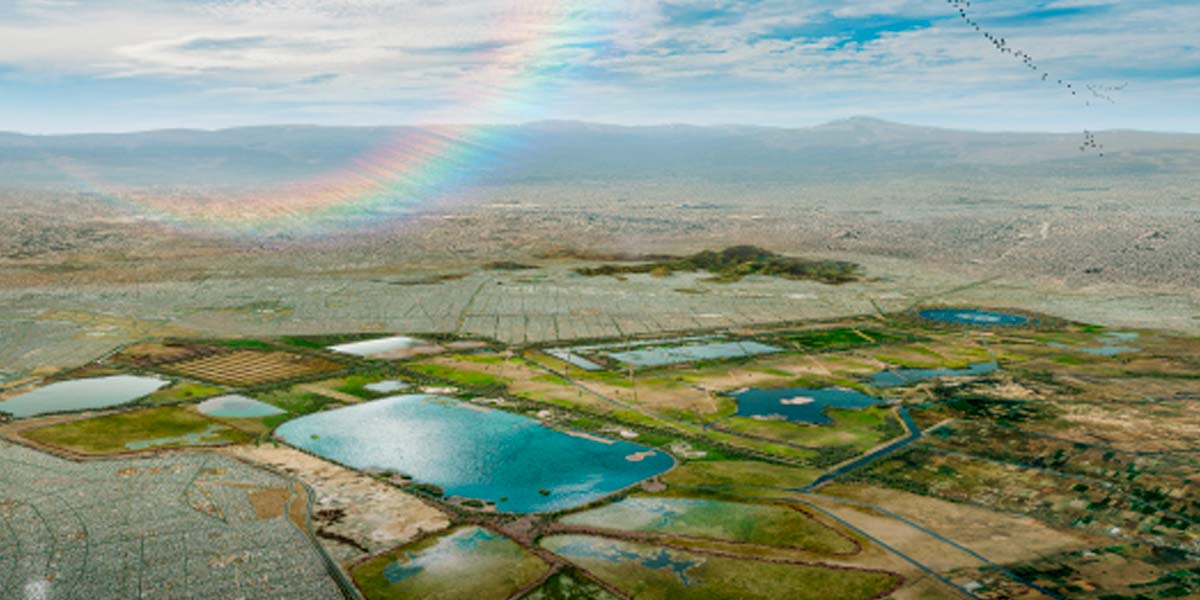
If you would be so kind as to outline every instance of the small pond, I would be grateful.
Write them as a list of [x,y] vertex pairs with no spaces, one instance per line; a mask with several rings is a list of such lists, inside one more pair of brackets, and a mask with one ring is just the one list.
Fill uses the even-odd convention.
[[230,394],[212,398],[204,401],[197,405],[197,410],[203,414],[216,417],[237,418],[251,418],[262,417],[286,413],[282,409],[245,396]]
[[397,380],[385,380],[364,385],[363,388],[366,390],[377,393],[391,393],[405,390],[411,387],[411,383]]
[[824,413],[827,407],[842,409],[863,409],[885,401],[848,388],[816,388],[792,387],[788,388],[760,389],[752,388],[733,393],[737,403],[737,415],[747,417],[763,417],[780,416],[790,421],[826,425],[834,421]]
[[331,346],[326,349],[336,352],[364,357],[368,357],[396,350],[404,350],[427,344],[424,340],[405,336],[393,336]]
[[65,381],[51,384],[0,402],[0,412],[6,412],[17,418],[30,417],[49,413],[106,408],[126,403],[142,397],[167,385],[169,381],[157,378],[128,375],[107,376]]
[[919,311],[919,317],[929,320],[950,323],[980,326],[1014,326],[1029,323],[1029,318],[1021,315],[973,309],[927,309]]
[[573,434],[545,427],[540,422],[523,416],[439,396],[427,395],[400,395],[306,416],[284,424],[275,432],[288,443],[352,467],[394,471],[443,488],[447,495],[493,501],[501,511],[522,513],[558,510],[586,503],[668,470],[675,462],[669,455],[637,444],[585,434]]
[[893,387],[906,385],[940,377],[982,375],[990,373],[999,369],[999,365],[995,362],[981,362],[979,363],[970,363],[966,368],[940,368],[926,369],[908,368],[890,369],[876,373],[869,378],[868,383],[876,387]]

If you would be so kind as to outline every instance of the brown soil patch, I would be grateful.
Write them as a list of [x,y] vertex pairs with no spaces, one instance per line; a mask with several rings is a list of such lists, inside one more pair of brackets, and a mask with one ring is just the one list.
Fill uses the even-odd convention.
[[377,552],[406,543],[426,533],[437,531],[449,527],[449,521],[443,513],[419,499],[385,483],[284,446],[263,445],[230,447],[224,451],[243,459],[269,466],[294,475],[312,488],[316,497],[315,505],[311,507],[315,529],[324,532],[322,542],[340,561],[352,561],[360,558],[367,552]]
[[291,492],[285,488],[268,488],[249,492],[249,499],[257,518],[263,520],[275,518],[284,514]]

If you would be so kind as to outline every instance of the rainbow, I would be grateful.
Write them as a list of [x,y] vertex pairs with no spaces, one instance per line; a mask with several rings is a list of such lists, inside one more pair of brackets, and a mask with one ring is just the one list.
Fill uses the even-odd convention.
[[[137,215],[181,228],[250,236],[271,232],[323,235],[351,228],[357,231],[463,193],[472,182],[520,146],[505,127],[473,125],[411,128],[357,158],[341,169],[265,190],[205,198],[168,196],[145,190],[131,189],[109,184],[82,169],[61,165],[62,171],[113,203],[131,207]],[[493,50],[487,60],[506,74],[489,81],[478,81],[460,93],[475,111],[501,123],[528,115],[536,102],[546,98],[550,83],[543,75],[550,50],[567,36],[585,33],[577,26],[582,13],[559,0],[553,0],[533,9],[516,10],[497,28],[518,35],[518,41]]]

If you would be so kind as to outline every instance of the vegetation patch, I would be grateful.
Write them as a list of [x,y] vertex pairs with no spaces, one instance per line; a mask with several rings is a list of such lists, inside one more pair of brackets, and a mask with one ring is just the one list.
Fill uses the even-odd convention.
[[713,274],[711,280],[717,282],[736,282],[749,275],[771,276],[794,280],[810,280],[833,285],[845,283],[861,279],[863,269],[855,263],[832,260],[816,260],[784,256],[755,246],[743,245],[730,247],[720,251],[709,250],[685,257],[667,257],[652,261],[633,264],[607,264],[595,267],[583,267],[575,269],[577,273],[587,276],[645,273],[665,275],[677,272],[690,272],[703,271]]
[[477,527],[469,526],[454,530],[444,535],[428,538],[369,559],[353,567],[351,573],[359,588],[369,600],[423,598],[436,598],[444,600],[504,600],[535,581],[544,574],[548,566],[539,558],[527,552],[511,540]]
[[24,432],[23,436],[38,442],[85,454],[102,454],[124,452],[132,450],[214,445],[245,442],[250,439],[250,435],[180,407],[156,407],[49,426]]
[[814,564],[745,560],[587,536],[564,535],[548,537],[541,542],[544,547],[569,559],[640,600],[669,600],[679,598],[735,598],[747,600],[788,598],[794,600],[867,600],[885,595],[899,586],[904,578],[891,572]]

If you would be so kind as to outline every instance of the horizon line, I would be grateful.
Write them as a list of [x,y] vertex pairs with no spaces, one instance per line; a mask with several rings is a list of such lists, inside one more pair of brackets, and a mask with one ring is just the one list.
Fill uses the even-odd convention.
[[[126,130],[97,130],[50,132],[36,132],[2,129],[0,134],[37,138],[81,136],[112,136],[178,132],[201,133],[217,133],[258,128],[363,129],[405,129],[508,127],[525,127],[550,124],[565,124],[597,126],[627,129],[645,129],[675,127],[702,129],[736,128],[796,131],[809,130],[847,122],[864,121],[911,128],[986,134],[1034,134],[1061,135],[1078,134],[1081,130],[1076,128],[1059,130],[1017,129],[976,129],[906,122],[865,115],[856,115],[801,125],[771,125],[751,123],[700,123],[676,121],[667,121],[655,123],[622,123],[569,118],[532,120],[515,122],[407,123],[375,124],[329,124],[294,122],[268,122],[220,127],[166,127]],[[1141,133],[1187,135],[1200,135],[1200,131],[1126,128],[1092,129],[1096,133]]]

